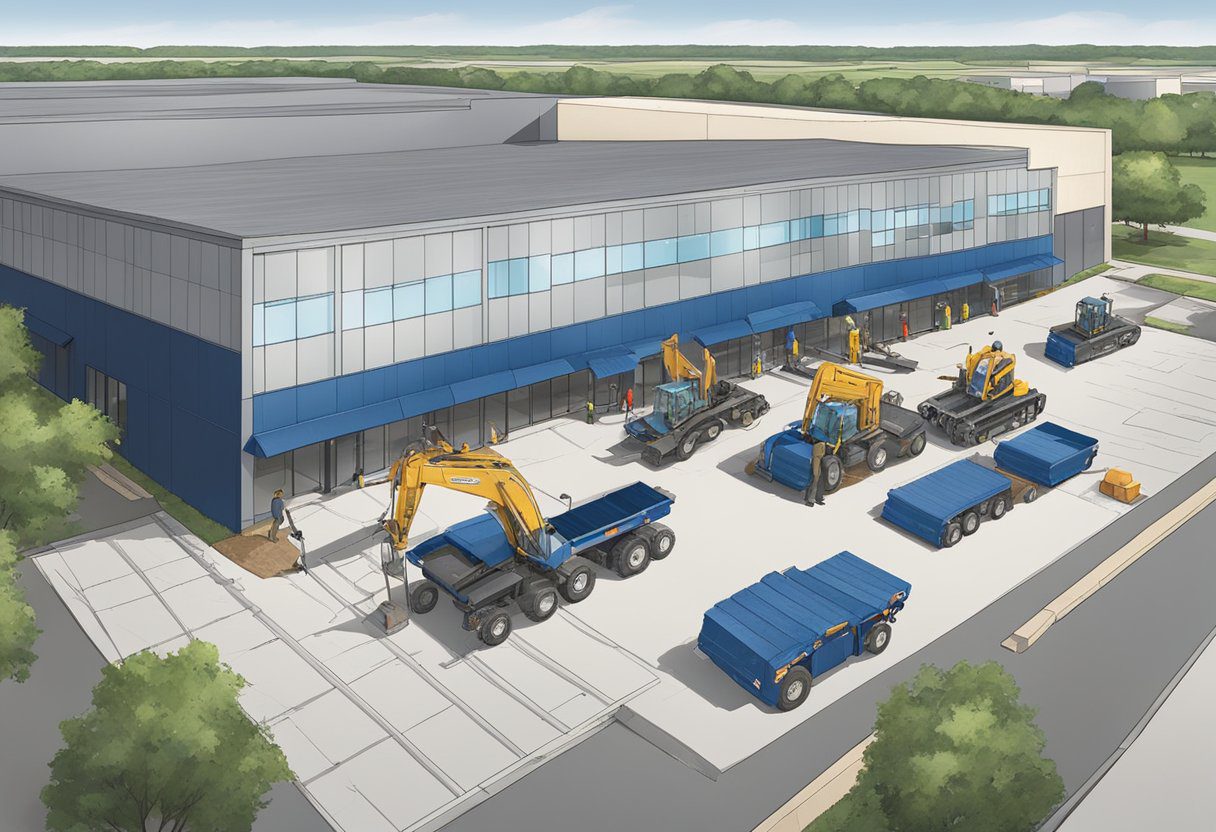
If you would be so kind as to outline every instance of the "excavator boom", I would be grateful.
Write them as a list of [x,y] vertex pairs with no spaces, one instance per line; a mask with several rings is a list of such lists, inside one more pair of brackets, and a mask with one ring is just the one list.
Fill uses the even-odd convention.
[[858,412],[858,429],[864,431],[878,424],[880,419],[880,411],[883,392],[883,382],[875,377],[826,361],[818,369],[807,397],[801,429],[804,434],[809,434],[816,409],[821,401],[828,400],[856,405]]

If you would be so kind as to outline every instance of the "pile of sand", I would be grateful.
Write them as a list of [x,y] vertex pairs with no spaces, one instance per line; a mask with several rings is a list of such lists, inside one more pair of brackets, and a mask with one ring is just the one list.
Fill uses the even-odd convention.
[[230,560],[260,578],[267,578],[296,571],[300,550],[293,544],[284,530],[280,532],[278,542],[272,542],[262,533],[244,534],[231,537],[214,544],[214,548]]

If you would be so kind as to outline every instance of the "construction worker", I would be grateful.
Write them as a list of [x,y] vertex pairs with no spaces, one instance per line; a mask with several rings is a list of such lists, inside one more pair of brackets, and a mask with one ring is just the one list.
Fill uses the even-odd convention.
[[592,400],[588,400],[586,407],[586,421],[588,425],[593,424],[594,420],[595,406]]
[[900,319],[902,334],[902,340],[906,342],[909,334],[907,313],[904,311],[900,311]]
[[627,389],[625,400],[626,414],[628,415],[632,414],[634,401],[634,392],[632,386]]
[[961,308],[961,322],[968,322],[970,314],[969,305],[966,301],[964,301]]
[[489,424],[490,428],[489,437],[489,442],[492,446],[498,443],[502,439],[498,433],[496,425],[492,420]]
[[787,332],[785,343],[785,363],[788,367],[796,360],[797,340],[792,326]]
[[999,287],[994,284],[991,286],[992,290],[992,294],[991,313],[994,317],[999,315],[1001,303],[1001,292]]
[[276,489],[271,504],[272,524],[268,533],[268,539],[272,542],[278,542],[278,531],[282,526],[285,518],[294,537],[300,534],[293,521],[288,510],[286,509],[283,489]]
[[811,479],[804,496],[804,503],[809,506],[824,504],[823,458],[826,454],[826,443],[821,441],[815,441],[812,447],[811,470]]
[[951,329],[952,323],[952,311],[951,307],[948,303],[944,305],[943,314],[943,329],[947,330]]

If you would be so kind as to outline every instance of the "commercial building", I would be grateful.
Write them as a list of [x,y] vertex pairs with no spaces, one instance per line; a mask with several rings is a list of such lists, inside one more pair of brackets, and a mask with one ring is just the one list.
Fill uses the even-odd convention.
[[0,302],[18,304],[46,357],[40,380],[53,391],[98,403],[123,428],[122,452],[137,466],[216,520],[236,529],[266,514],[274,487],[293,494],[332,489],[383,468],[427,423],[468,444],[595,405],[609,407],[631,386],[640,405],[660,376],[659,342],[674,332],[712,348],[724,373],[744,372],[756,356],[772,367],[791,327],[804,343],[839,349],[843,316],[850,313],[878,340],[935,327],[945,304],[985,314],[998,291],[1003,304],[1016,303],[1109,256],[1109,133],[1102,130],[913,119],[749,105],[640,99],[574,99],[461,90],[367,85],[330,78],[0,86],[0,263]]

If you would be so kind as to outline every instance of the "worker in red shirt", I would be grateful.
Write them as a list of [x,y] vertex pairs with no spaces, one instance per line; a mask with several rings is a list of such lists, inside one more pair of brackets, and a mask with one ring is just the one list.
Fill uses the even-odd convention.
[[628,387],[625,398],[626,412],[627,415],[631,414],[633,410],[634,396],[633,387]]

